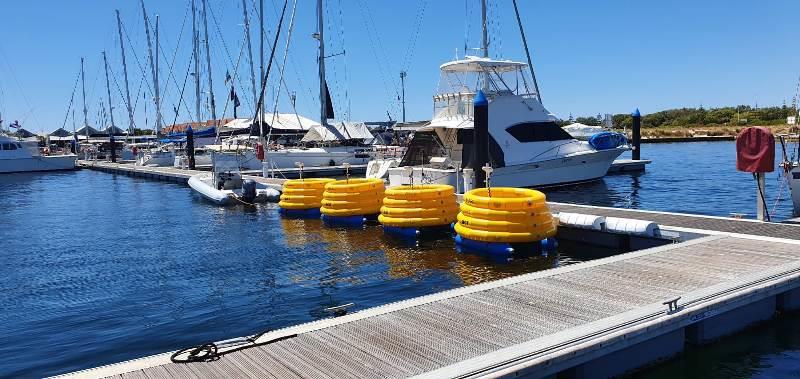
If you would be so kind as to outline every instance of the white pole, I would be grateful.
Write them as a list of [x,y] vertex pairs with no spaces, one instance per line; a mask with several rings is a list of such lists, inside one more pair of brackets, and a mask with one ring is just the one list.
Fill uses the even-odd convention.
[[199,51],[199,35],[197,30],[196,17],[196,8],[195,1],[192,0],[192,23],[193,45],[193,54],[195,73],[194,72],[195,88],[195,103],[197,122],[201,122],[200,101],[201,103],[200,84]]
[[126,107],[128,112],[129,124],[129,133],[134,135],[134,128],[133,113],[130,96],[128,77],[125,53],[124,45],[124,41],[122,31],[122,26],[120,17],[119,10],[116,10],[116,14],[118,23],[118,30],[119,36],[123,70],[125,88],[126,100]]
[[320,91],[319,95],[320,101],[320,121],[321,125],[326,126],[327,124],[327,103],[328,101],[326,93],[325,71],[324,38],[323,32],[324,28],[323,15],[324,9],[322,0],[317,0],[318,24],[318,28],[317,35],[319,43],[319,53],[318,64],[320,87]]

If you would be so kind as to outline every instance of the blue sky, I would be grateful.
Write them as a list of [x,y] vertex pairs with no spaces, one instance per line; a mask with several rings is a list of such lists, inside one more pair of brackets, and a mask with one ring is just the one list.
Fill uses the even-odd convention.
[[[545,106],[559,117],[627,112],[637,107],[648,113],[668,108],[743,104],[776,105],[792,99],[800,70],[800,57],[795,44],[798,33],[795,17],[800,13],[800,2],[788,0],[755,2],[740,0],[646,2],[636,1],[542,1],[518,0]],[[86,58],[86,84],[89,124],[98,126],[101,101],[107,102],[101,52],[106,49],[112,71],[112,100],[116,124],[126,128],[121,61],[114,9],[119,9],[125,26],[130,88],[136,104],[135,125],[153,127],[153,103],[143,77],[150,78],[140,2],[129,0],[55,1],[31,0],[0,2],[4,28],[0,38],[0,110],[6,122],[17,119],[31,131],[51,131],[65,124],[71,130],[73,117],[67,111],[82,56]],[[337,112],[353,120],[387,120],[387,111],[395,120],[401,116],[396,96],[400,89],[399,72],[406,69],[407,120],[429,119],[440,64],[464,53],[464,46],[479,47],[479,0],[327,0],[326,5],[326,36],[329,54],[346,53],[327,59],[328,78]],[[218,115],[231,116],[230,106],[223,112],[228,89],[224,85],[225,73],[237,74],[236,86],[243,103],[239,114],[253,114],[247,56],[243,48],[242,0],[208,0],[212,74]],[[171,123],[191,57],[189,0],[145,1],[152,22],[160,14],[162,92],[165,123]],[[284,80],[297,99],[297,111],[313,119],[318,118],[315,39],[315,0],[299,0]],[[510,0],[489,0],[491,56],[524,61],[524,53]],[[194,119],[194,83],[190,75],[177,121]],[[281,0],[265,0],[265,28],[272,37]],[[257,15],[254,8],[257,0],[248,0],[256,55],[258,46]],[[203,49],[203,118],[208,117],[205,54]],[[79,128],[82,123],[81,96],[78,85],[75,119]],[[291,112],[285,89],[281,92],[278,111]],[[268,108],[272,107],[277,80],[269,81]],[[281,63],[286,34],[284,29],[275,62]],[[271,38],[265,42],[268,55]]]

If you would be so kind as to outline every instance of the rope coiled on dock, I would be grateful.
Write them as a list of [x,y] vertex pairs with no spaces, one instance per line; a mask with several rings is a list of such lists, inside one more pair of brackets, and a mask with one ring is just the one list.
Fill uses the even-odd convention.
[[[208,362],[218,360],[224,355],[249,348],[266,345],[295,337],[298,335],[294,334],[279,337],[260,343],[256,342],[260,337],[269,332],[268,330],[250,337],[229,342],[218,343],[207,343],[192,347],[181,349],[172,354],[170,358],[170,362],[178,363]],[[220,345],[224,350],[220,351]]]

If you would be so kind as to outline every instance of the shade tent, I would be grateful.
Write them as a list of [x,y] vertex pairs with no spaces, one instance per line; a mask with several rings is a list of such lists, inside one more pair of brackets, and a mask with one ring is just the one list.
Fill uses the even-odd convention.
[[49,137],[72,137],[72,133],[68,131],[63,128],[59,128],[48,134]]
[[318,142],[329,141],[360,140],[370,139],[375,138],[363,122],[357,123],[339,123],[335,125],[320,126],[320,125],[313,126],[305,135],[300,142]]
[[124,130],[116,126],[109,126],[101,131],[100,133],[108,135],[110,131],[112,135],[124,135],[129,134]]
[[[309,130],[314,126],[319,126],[320,123],[294,113],[263,113],[262,118],[266,126],[268,126],[274,129],[288,131],[305,131]],[[223,125],[225,128],[238,129],[245,129],[254,124],[253,119],[235,119]]]
[[103,134],[101,132],[87,125],[80,128],[74,133],[80,136],[91,135]]
[[37,135],[23,128],[20,128],[15,131],[16,136],[20,138],[29,138],[34,137]]

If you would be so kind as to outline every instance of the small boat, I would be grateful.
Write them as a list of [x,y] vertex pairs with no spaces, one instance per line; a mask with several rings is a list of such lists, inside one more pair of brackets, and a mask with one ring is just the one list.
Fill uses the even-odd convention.
[[280,197],[280,186],[257,182],[255,180],[243,178],[240,171],[240,154],[225,152],[212,152],[213,172],[197,174],[189,178],[188,182],[189,186],[204,198],[218,205],[226,205],[238,203],[249,204],[260,202],[277,202]]
[[0,173],[33,172],[65,170],[74,170],[77,157],[75,154],[51,155],[43,155],[36,149],[32,148],[26,143],[4,135],[0,135]]
[[574,138],[581,141],[588,141],[593,135],[607,131],[608,130],[600,126],[595,126],[587,125],[580,123],[573,123],[562,128]]
[[[784,170],[790,188],[793,207],[793,216],[800,216],[800,134],[796,135],[780,135],[779,138],[783,152],[783,159],[781,166]],[[797,145],[794,147],[790,146],[788,141],[793,139],[797,141]]]

